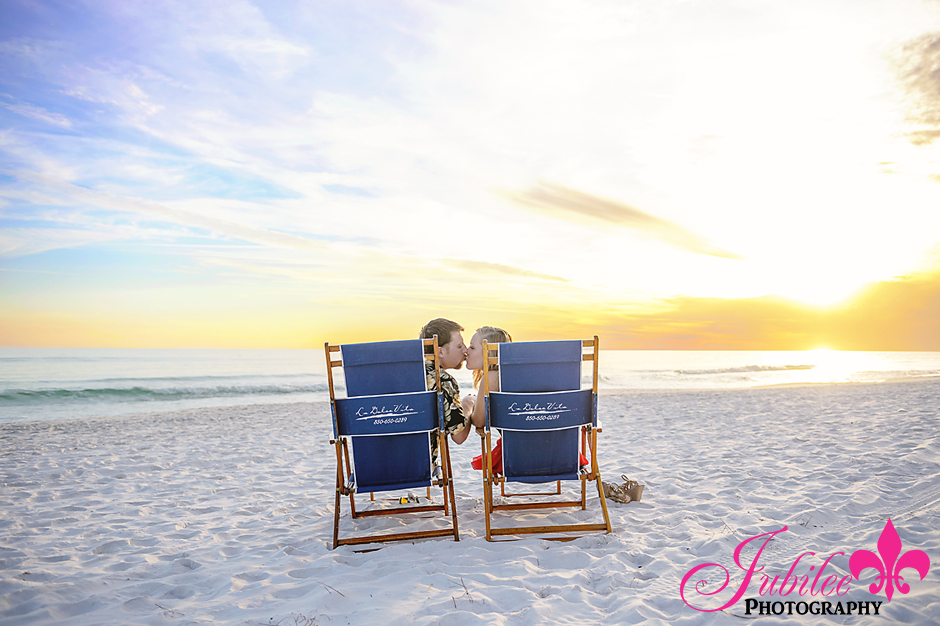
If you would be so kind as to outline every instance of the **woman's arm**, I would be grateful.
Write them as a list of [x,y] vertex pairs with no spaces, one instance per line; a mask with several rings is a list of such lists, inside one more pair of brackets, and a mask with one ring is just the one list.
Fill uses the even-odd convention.
[[[481,428],[485,426],[485,404],[482,400],[478,402],[474,396],[473,404],[469,413],[464,409],[465,415],[469,415],[471,423],[475,426]],[[489,372],[489,391],[499,391],[499,378],[497,372]],[[478,388],[478,391],[482,396],[483,390]]]

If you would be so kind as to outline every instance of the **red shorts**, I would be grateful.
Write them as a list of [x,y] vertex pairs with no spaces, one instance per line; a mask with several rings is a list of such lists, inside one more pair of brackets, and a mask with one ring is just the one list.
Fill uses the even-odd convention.
[[[492,449],[493,464],[493,472],[496,474],[502,474],[501,438]],[[472,459],[471,464],[472,468],[478,470],[483,470],[483,454]],[[588,466],[590,463],[584,455],[579,453],[579,462],[580,466]]]

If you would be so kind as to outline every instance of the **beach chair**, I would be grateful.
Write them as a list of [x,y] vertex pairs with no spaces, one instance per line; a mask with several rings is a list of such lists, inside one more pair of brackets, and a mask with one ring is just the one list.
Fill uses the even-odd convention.
[[[459,542],[457,515],[451,465],[447,437],[441,434],[441,399],[437,336],[431,339],[325,346],[333,428],[331,443],[336,447],[336,487],[334,517],[333,546],[448,536]],[[434,512],[442,512],[445,520],[450,516],[448,528],[339,538],[341,496],[348,496],[352,518]],[[396,504],[358,511],[354,496],[358,493],[370,493],[374,502],[374,493],[415,489],[427,486],[429,505],[413,505],[414,497],[391,498]],[[341,368],[345,379],[346,397],[338,398],[334,386],[333,368]],[[443,493],[443,504],[430,503],[430,486],[439,486]],[[432,362],[436,386],[429,389],[425,360]],[[437,438],[438,458],[433,458],[433,438]]]
[[[493,541],[493,536],[599,531],[612,532],[597,459],[597,436],[600,430],[597,419],[598,339],[596,335],[592,340],[483,344],[484,373],[498,368],[500,392],[490,391],[488,375],[482,381],[487,423],[482,430],[484,499],[486,519],[486,540]],[[573,507],[587,508],[586,487],[587,482],[595,482],[604,522],[560,525],[493,527],[494,512]],[[528,484],[557,483],[555,492],[506,493],[506,484],[514,482]],[[561,481],[580,481],[580,499],[571,500],[543,497],[561,494]],[[493,471],[492,430],[501,431],[502,467],[499,475]],[[581,361],[593,361],[593,382],[591,388],[581,389]],[[494,487],[497,483],[505,498],[526,497],[527,501],[494,504]],[[590,457],[586,466],[580,460],[589,451]]]

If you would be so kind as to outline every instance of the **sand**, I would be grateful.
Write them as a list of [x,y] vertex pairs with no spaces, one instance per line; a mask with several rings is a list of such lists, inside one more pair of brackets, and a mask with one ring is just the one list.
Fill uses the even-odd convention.
[[[470,458],[480,452],[476,436],[453,449],[461,541],[437,539],[383,545],[373,552],[346,545],[331,551],[334,455],[329,445],[329,409],[325,403],[210,409],[114,418],[1,425],[0,430],[0,624],[515,624],[742,624],[746,599],[881,602],[879,617],[791,615],[759,618],[772,623],[940,623],[940,381],[871,385],[823,386],[732,391],[603,394],[600,400],[602,473],[618,483],[622,473],[647,485],[641,502],[609,504],[614,533],[588,535],[564,544],[536,538],[486,543],[479,474],[469,468]],[[813,551],[799,566],[818,565],[835,551],[825,575],[848,576],[850,554],[862,548],[873,551],[890,517],[906,550],[919,549],[931,558],[931,568],[923,582],[912,569],[904,570],[910,593],[870,593],[876,572],[869,568],[844,596],[763,597],[756,577],[740,600],[721,611],[705,612],[689,607],[680,596],[680,581],[694,566],[716,562],[731,570],[731,586],[718,596],[685,595],[699,609],[721,606],[741,583],[743,572],[734,565],[734,549],[747,538],[786,527],[760,555],[766,572],[782,577],[800,552]],[[528,514],[558,523],[600,518],[597,496],[589,491],[588,510]],[[398,522],[373,518],[356,526],[389,530]],[[343,529],[353,528],[346,514]]]

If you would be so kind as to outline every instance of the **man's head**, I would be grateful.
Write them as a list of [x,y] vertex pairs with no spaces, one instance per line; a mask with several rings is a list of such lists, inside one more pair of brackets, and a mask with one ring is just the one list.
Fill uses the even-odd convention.
[[460,369],[466,357],[467,350],[460,332],[464,330],[462,326],[453,321],[442,318],[437,318],[429,322],[421,329],[419,337],[423,339],[430,339],[436,334],[438,338],[438,355],[441,369]]

